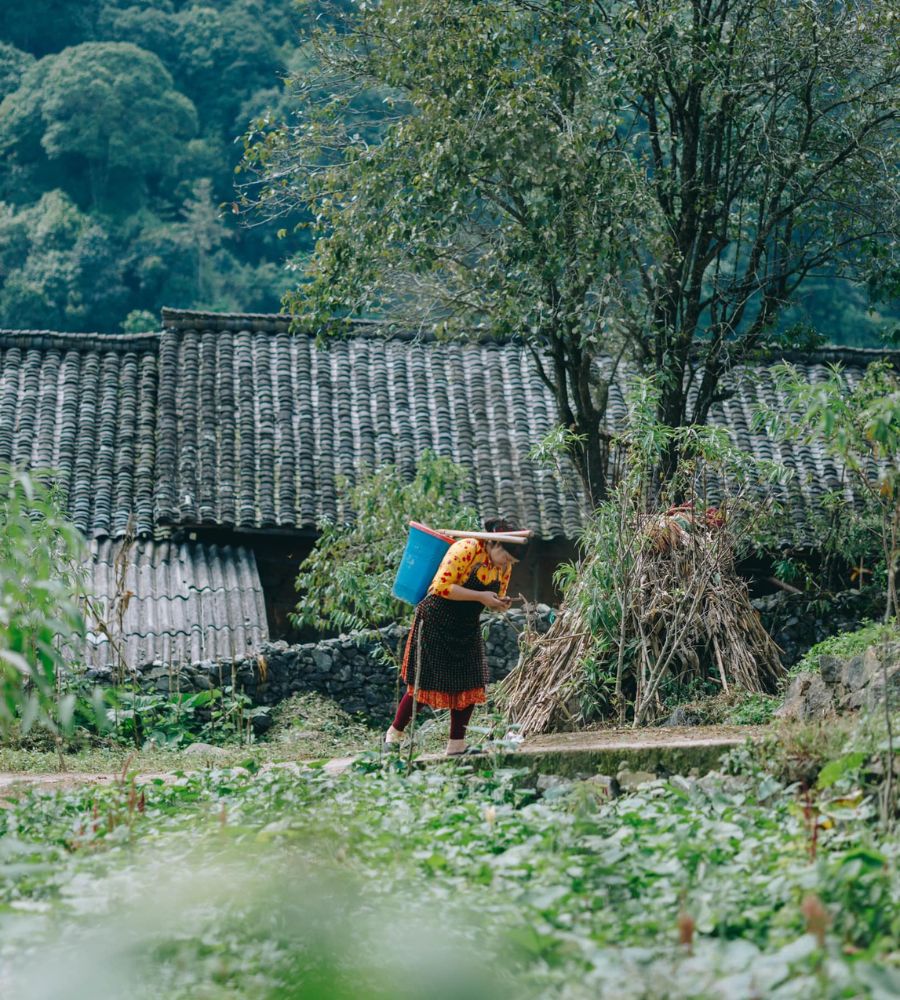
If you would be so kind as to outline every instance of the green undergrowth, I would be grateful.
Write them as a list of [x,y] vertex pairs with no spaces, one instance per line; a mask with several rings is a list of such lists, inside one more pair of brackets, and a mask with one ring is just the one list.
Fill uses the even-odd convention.
[[[148,774],[207,766],[235,766],[249,759],[257,763],[314,760],[350,756],[380,749],[386,727],[346,713],[333,700],[313,692],[293,696],[272,709],[272,729],[252,743],[237,743],[228,732],[225,739],[217,740],[215,730],[201,733],[215,749],[199,753],[190,750],[190,744],[160,747],[150,739],[138,750],[129,739],[80,732],[62,743],[63,769],[75,773],[115,773],[125,766]],[[36,729],[24,735],[14,730],[0,746],[0,772],[49,773],[60,771],[60,758],[53,735]],[[418,715],[415,740],[415,753],[439,753],[444,749],[449,731],[449,713],[425,710]],[[479,745],[504,736],[507,728],[498,712],[492,706],[479,706],[471,719],[469,742]]]
[[862,653],[870,647],[884,641],[900,639],[900,628],[895,618],[890,622],[866,622],[857,630],[850,632],[843,632],[828,638],[812,647],[791,669],[790,673],[792,677],[800,673],[817,672],[819,668],[819,656],[830,655],[842,658],[849,658]]
[[269,758],[298,760],[340,757],[369,750],[380,746],[382,731],[366,720],[349,715],[333,700],[315,693],[295,694],[272,709],[273,726],[260,743]]
[[879,834],[871,802],[841,780],[814,803],[736,755],[731,764],[741,774],[655,782],[614,801],[592,782],[564,783],[539,797],[526,773],[446,765],[406,775],[367,759],[337,777],[316,768],[255,774],[219,769],[137,789],[130,785],[26,795],[0,809],[0,993],[5,996],[49,997],[257,998],[498,1000],[504,998],[790,998],[889,997],[900,991],[898,838]]
[[59,755],[53,750],[4,745],[0,747],[0,771],[24,774],[47,774],[60,773],[85,774],[89,773],[108,774],[120,773],[125,767],[143,773],[159,773],[208,766],[214,762],[220,766],[235,766],[247,760],[261,762],[271,758],[266,745],[215,747],[213,751],[202,753],[153,747],[137,750],[132,746],[119,743],[108,743],[104,745],[83,746],[63,753],[61,767]]
[[[335,702],[319,694],[307,693],[292,696],[273,710],[274,726],[260,744],[271,759],[305,760],[344,756],[380,749],[388,722],[379,725],[347,714]],[[450,712],[424,708],[417,713],[415,731],[410,725],[406,734],[413,733],[415,754],[441,753],[445,748],[449,734]],[[489,704],[476,706],[470,721],[467,734],[469,744],[474,746],[489,745],[504,738],[510,727],[492,700],[489,688]]]
[[733,689],[727,693],[720,693],[714,696],[700,697],[679,702],[677,698],[672,701],[672,707],[680,709],[684,724],[699,725],[767,725],[773,720],[774,714],[782,702],[781,697],[758,692]]

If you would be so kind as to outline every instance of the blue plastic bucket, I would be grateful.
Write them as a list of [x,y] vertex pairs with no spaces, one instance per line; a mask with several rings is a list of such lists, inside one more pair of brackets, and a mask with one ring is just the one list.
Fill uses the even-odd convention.
[[415,606],[423,599],[442,560],[453,540],[417,522],[410,522],[410,529],[408,539],[392,591],[394,596]]

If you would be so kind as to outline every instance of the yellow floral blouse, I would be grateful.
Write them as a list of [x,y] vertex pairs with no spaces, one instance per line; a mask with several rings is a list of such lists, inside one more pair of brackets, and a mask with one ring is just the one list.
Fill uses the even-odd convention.
[[463,539],[454,543],[447,551],[433,580],[428,593],[447,598],[452,584],[464,585],[471,575],[473,568],[477,566],[477,579],[483,584],[488,585],[498,580],[500,584],[499,593],[501,597],[506,595],[511,573],[511,566],[504,569],[488,564],[487,559],[487,552],[483,543],[476,539]]

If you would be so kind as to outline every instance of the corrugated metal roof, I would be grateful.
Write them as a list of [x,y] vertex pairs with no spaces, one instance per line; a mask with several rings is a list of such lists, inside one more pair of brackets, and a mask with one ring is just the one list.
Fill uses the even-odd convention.
[[[138,541],[123,549],[123,543],[107,541],[92,543],[88,586],[98,613],[89,624],[85,655],[86,666],[115,666],[118,662],[116,646],[121,649],[125,663],[133,668],[153,663],[171,664],[247,657],[269,638],[265,605],[254,554],[248,547],[209,545],[197,542],[182,543]],[[124,610],[119,623],[118,608]]]

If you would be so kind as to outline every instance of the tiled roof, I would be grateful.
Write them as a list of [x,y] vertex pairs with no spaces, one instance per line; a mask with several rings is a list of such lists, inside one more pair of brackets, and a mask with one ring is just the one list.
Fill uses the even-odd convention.
[[[376,325],[356,324],[348,337],[319,350],[310,336],[290,334],[287,317],[213,314],[164,310],[160,355],[158,521],[174,524],[233,524],[243,528],[314,527],[320,517],[341,515],[337,475],[353,480],[360,470],[394,462],[407,476],[426,447],[474,470],[468,500],[485,516],[500,513],[534,529],[540,537],[576,537],[585,512],[574,474],[562,478],[529,460],[527,451],[550,430],[555,420],[554,398],[537,374],[526,350],[513,338],[502,342],[446,343],[383,335]],[[815,447],[775,442],[752,430],[754,410],[761,404],[778,406],[779,398],[768,366],[738,370],[733,398],[715,407],[710,421],[728,428],[739,445],[759,457],[778,459],[798,474],[787,499],[798,514],[819,494],[842,485],[838,468]],[[825,378],[829,362],[842,361],[853,380],[884,351],[836,348],[788,356],[811,381]],[[620,427],[626,409],[621,385],[610,391],[610,424]]]
[[[248,547],[143,541],[131,544],[122,560],[122,542],[92,542],[88,586],[98,610],[97,617],[89,615],[89,630],[83,658],[86,667],[116,667],[120,649],[125,663],[132,669],[155,663],[174,665],[209,660],[227,661],[254,653],[268,637],[266,611],[254,554]],[[115,607],[125,606],[121,630],[116,621]],[[124,568],[124,581],[117,582],[117,559]],[[98,618],[105,626],[106,632],[98,626]],[[120,599],[129,592],[131,596],[124,602]]]
[[[0,332],[0,459],[58,468],[73,520],[91,538],[122,537],[131,518],[138,537],[153,537],[174,527],[233,526],[242,529],[313,529],[320,518],[342,516],[339,476],[353,481],[361,470],[392,462],[407,476],[426,447],[472,469],[468,500],[485,516],[499,512],[533,528],[542,537],[576,536],[583,519],[583,504],[572,476],[565,480],[528,460],[528,451],[554,424],[553,398],[519,342],[442,343],[384,334],[376,324],[355,324],[346,338],[320,350],[311,336],[291,333],[287,316],[230,315],[164,310],[162,333],[133,336]],[[767,367],[739,371],[734,398],[716,408],[712,420],[727,425],[738,444],[760,456],[778,458],[799,472],[793,500],[801,505],[823,490],[839,485],[839,470],[812,447],[778,444],[750,431],[757,403],[778,403]],[[827,362],[841,360],[852,375],[883,353],[839,348],[792,358],[812,381],[824,377]],[[621,391],[612,387],[609,412],[615,425],[625,412]]]
[[359,470],[394,463],[404,475],[411,475],[422,452],[428,447],[473,470],[468,500],[485,516],[502,513],[534,528],[543,537],[575,535],[583,518],[578,496],[563,488],[555,475],[529,460],[527,452],[553,425],[553,403],[524,351],[515,342],[466,344],[422,343],[378,336],[370,328],[319,351],[311,337],[289,334],[286,319],[165,312],[160,354],[157,520],[173,524],[226,524],[246,528],[313,528],[323,516],[340,516],[339,475],[352,481]]
[[152,534],[154,524],[153,509],[155,459],[158,335],[95,335],[40,332],[0,331],[0,461],[59,470],[58,484],[66,494],[69,514],[80,529],[93,538],[124,535],[131,517],[138,535]]

